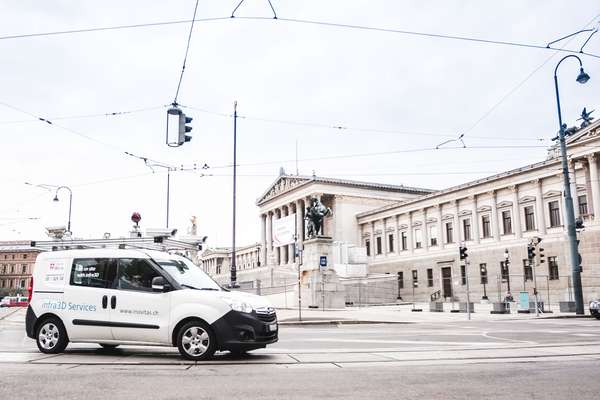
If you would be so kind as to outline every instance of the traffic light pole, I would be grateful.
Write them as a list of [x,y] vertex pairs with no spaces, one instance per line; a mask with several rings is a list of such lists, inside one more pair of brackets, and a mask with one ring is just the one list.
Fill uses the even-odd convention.
[[465,259],[465,272],[466,288],[467,302],[466,307],[467,305],[467,310],[468,320],[471,320],[470,300],[470,296],[469,275],[469,266],[470,264],[467,256]]

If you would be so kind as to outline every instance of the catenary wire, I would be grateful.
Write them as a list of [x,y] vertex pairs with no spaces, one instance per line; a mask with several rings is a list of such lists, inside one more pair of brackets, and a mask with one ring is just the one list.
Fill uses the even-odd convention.
[[179,79],[175,96],[173,102],[174,105],[176,105],[181,85],[185,71],[188,54],[195,21],[198,4],[199,0],[196,0],[195,6],[188,37],[187,42],[185,54],[183,62],[182,68]]
[[45,36],[49,36],[73,34],[102,31],[151,27],[180,24],[195,22],[204,22],[224,20],[268,20],[294,23],[315,25],[338,28],[381,32],[432,38],[463,41],[486,44],[500,45],[545,50],[554,50],[569,53],[583,54],[592,57],[600,59],[600,55],[575,50],[561,49],[539,45],[519,42],[485,39],[474,37],[433,33],[387,28],[322,21],[304,19],[263,17],[250,17],[246,16],[236,17],[227,16],[187,20],[165,21],[158,22],[102,27],[86,28],[70,30],[10,35],[0,36],[0,40],[18,39]]

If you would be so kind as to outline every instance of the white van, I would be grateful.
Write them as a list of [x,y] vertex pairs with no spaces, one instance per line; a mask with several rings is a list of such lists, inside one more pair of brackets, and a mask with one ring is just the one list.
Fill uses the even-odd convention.
[[275,310],[267,300],[259,296],[223,289],[199,268],[186,258],[157,251],[116,249],[93,249],[44,252],[39,254],[34,268],[32,298],[26,314],[26,330],[28,337],[35,339],[39,350],[44,353],[58,353],[63,351],[69,342],[94,342],[106,348],[113,348],[121,344],[177,346],[182,356],[195,361],[208,359],[218,350],[228,350],[234,353],[240,353],[264,347],[278,340],[278,325]]

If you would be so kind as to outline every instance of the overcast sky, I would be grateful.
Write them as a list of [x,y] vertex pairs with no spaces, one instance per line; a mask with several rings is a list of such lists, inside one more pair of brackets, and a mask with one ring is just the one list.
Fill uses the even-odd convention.
[[[76,237],[100,237],[107,231],[115,237],[128,234],[131,214],[140,211],[144,228],[165,226],[166,176],[159,168],[154,174],[141,160],[124,155],[125,151],[176,165],[209,164],[204,177],[194,172],[173,172],[171,178],[171,226],[186,232],[191,215],[197,215],[200,233],[208,235],[211,245],[227,246],[231,241],[231,168],[232,158],[232,106],[237,99],[239,114],[250,118],[238,119],[238,244],[258,241],[260,228],[256,200],[278,176],[280,166],[295,174],[295,146],[298,142],[299,173],[440,189],[545,159],[545,147],[558,129],[552,72],[561,55],[550,51],[270,20],[237,19],[195,23],[179,101],[193,119],[193,141],[177,149],[165,146],[166,105],[173,101],[187,40],[189,24],[0,40],[0,102],[55,122],[55,127],[0,104],[1,169],[0,240],[44,239],[44,226],[67,224],[68,192],[59,192],[60,202],[52,202],[53,193],[23,183],[69,185],[73,191],[72,229]],[[302,19],[545,45],[550,41],[586,27],[598,26],[600,4],[596,0],[528,1],[271,0],[280,18]],[[196,0],[146,1],[14,1],[0,0],[0,36],[191,19]],[[571,59],[560,67],[563,118],[572,126],[583,107],[600,108],[600,59],[583,56],[584,66],[593,79],[583,86],[576,83],[577,63]],[[239,0],[200,1],[196,18],[229,16]],[[337,156],[431,148],[464,132],[467,148],[332,158]],[[269,17],[273,15],[266,0],[246,0],[235,15]],[[140,110],[149,110],[108,117],[57,119],[63,117]],[[359,129],[342,129],[259,121],[263,118]],[[600,35],[594,36],[585,50],[600,55]],[[587,36],[577,36],[568,46],[578,49]],[[494,146],[532,146],[505,149]]]

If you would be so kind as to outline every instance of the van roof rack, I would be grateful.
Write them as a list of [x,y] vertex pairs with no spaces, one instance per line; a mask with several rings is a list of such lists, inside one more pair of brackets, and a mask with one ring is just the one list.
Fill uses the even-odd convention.
[[153,237],[124,238],[96,239],[66,239],[47,241],[31,241],[30,246],[41,250],[50,251],[88,249],[116,248],[121,249],[136,249],[166,251],[184,250],[193,251],[202,250],[203,240],[178,240],[168,237],[157,236]]

